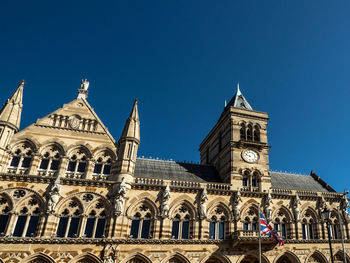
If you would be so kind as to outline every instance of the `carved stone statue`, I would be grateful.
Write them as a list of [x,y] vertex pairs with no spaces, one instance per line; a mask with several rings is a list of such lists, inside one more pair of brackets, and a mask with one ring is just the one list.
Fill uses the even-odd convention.
[[233,213],[235,220],[238,220],[240,217],[240,210],[239,205],[241,201],[242,203],[241,194],[241,193],[239,189],[238,189],[234,197],[233,202]]
[[344,219],[348,222],[350,222],[350,216],[348,210],[349,206],[349,202],[346,195],[344,194],[341,199],[340,208],[343,213]]
[[322,213],[323,209],[327,207],[327,204],[325,199],[324,196],[321,196],[321,200],[320,198],[319,201],[317,203],[316,207],[318,210],[321,217],[322,219]]
[[296,195],[293,199],[292,206],[295,216],[295,220],[298,221],[300,220],[300,211],[299,207],[301,204],[301,202],[297,193]]
[[162,196],[161,211],[162,216],[167,216],[169,211],[169,207],[170,193],[170,189],[169,184],[168,184],[165,189]]
[[82,79],[81,82],[81,89],[86,90],[88,90],[89,85],[89,81],[86,79]]
[[206,202],[208,199],[207,192],[206,188],[204,188],[201,194],[199,201],[199,215],[201,218],[205,218],[206,216]]
[[119,215],[122,213],[124,205],[124,200],[126,196],[127,192],[126,179],[123,177],[121,182],[118,186],[117,184],[113,187],[114,193],[113,192],[114,198],[114,206],[115,212],[118,216]]
[[272,216],[272,209],[271,205],[273,204],[272,197],[270,191],[268,191],[268,193],[265,198],[264,207],[266,218],[269,220],[271,220]]
[[49,213],[53,213],[55,210],[55,209],[60,197],[60,191],[61,187],[60,183],[60,179],[58,176],[55,181],[50,185],[46,192],[47,200],[47,210]]
[[113,258],[111,256],[108,258],[104,259],[104,263],[114,263],[115,262]]

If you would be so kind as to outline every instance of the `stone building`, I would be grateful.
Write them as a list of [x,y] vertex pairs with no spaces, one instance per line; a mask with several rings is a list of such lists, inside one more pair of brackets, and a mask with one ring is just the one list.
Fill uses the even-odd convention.
[[216,124],[199,146],[201,164],[137,158],[137,152],[140,145],[140,125],[136,100],[117,143],[87,101],[88,82],[83,79],[77,98],[20,131],[24,81],[3,106],[0,117],[0,262],[9,263],[99,262],[144,263],[183,263],[187,262],[198,263],[258,262],[258,209],[259,205],[271,224],[285,240],[285,246],[278,247],[272,238],[262,237],[263,263],[331,262],[325,221],[321,218],[321,212],[326,206],[331,212],[330,225],[334,258],[335,262],[343,262],[345,254],[342,249],[341,232],[345,237],[345,252],[350,253],[348,201],[345,194],[336,192],[316,174],[300,175],[269,171],[269,147],[267,132],[268,114],[254,110],[239,90],[224,109]]

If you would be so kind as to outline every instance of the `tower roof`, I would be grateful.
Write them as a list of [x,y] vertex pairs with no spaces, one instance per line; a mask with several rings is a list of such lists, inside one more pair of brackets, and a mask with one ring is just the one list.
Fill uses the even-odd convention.
[[22,80],[17,89],[13,94],[7,101],[3,106],[0,112],[0,121],[5,122],[6,122],[13,125],[17,130],[18,131],[20,125],[21,115],[23,104],[22,105],[23,90],[25,82]]
[[239,82],[237,85],[237,89],[236,93],[229,102],[227,106],[230,107],[234,107],[249,110],[253,110],[253,109],[245,98],[241,92],[239,86]]
[[138,102],[136,99],[134,102],[133,108],[127,120],[125,125],[120,139],[130,138],[134,138],[138,140],[140,140],[140,125],[138,111]]

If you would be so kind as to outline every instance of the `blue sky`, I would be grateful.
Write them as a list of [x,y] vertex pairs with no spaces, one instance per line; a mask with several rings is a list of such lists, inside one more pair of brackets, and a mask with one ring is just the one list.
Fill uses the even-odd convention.
[[319,0],[301,1],[204,1],[155,1],[0,1],[0,80],[1,86],[0,101],[5,102],[22,78],[26,80],[21,128],[23,128],[75,98],[82,78],[90,80],[89,101],[117,141],[135,98],[139,99],[142,140],[138,155],[178,160],[199,161],[198,145],[216,122],[223,108],[225,99],[229,100],[235,94],[235,87],[238,81],[243,93],[255,110],[269,112],[270,120],[268,128],[271,169],[307,174],[313,170],[339,192],[350,187],[348,171],[349,155],[348,151],[350,126],[349,122],[350,44],[350,1],[331,1]]

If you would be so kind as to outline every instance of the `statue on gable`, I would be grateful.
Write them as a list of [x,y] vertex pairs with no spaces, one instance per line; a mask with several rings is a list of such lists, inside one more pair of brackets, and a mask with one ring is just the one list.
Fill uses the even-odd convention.
[[169,208],[170,192],[170,188],[168,183],[167,185],[164,191],[163,191],[161,203],[161,213],[164,217],[168,216]]
[[300,211],[299,207],[301,204],[301,203],[300,199],[297,193],[296,196],[293,198],[291,208],[293,209],[295,217],[295,220],[298,222],[300,219]]
[[206,208],[206,202],[208,199],[207,192],[206,188],[204,188],[201,193],[199,201],[199,217],[201,218],[205,218],[207,213]]
[[269,189],[268,192],[265,198],[264,207],[265,215],[267,219],[268,220],[270,221],[272,217],[272,209],[271,205],[273,204],[272,197]]
[[56,210],[55,209],[60,197],[61,184],[60,183],[60,177],[57,177],[55,181],[49,186],[45,194],[47,198],[47,211],[48,213],[52,213]]
[[120,215],[122,212],[124,207],[124,203],[127,192],[126,179],[123,177],[121,182],[122,183],[113,185],[113,189],[114,203],[114,207],[115,213],[116,215]]
[[88,90],[89,85],[89,81],[86,79],[82,79],[81,82],[81,89],[86,90]]
[[242,203],[241,194],[241,193],[239,189],[237,189],[237,191],[234,197],[232,205],[233,205],[233,215],[236,221],[237,220],[240,218],[240,210],[239,206],[241,201]]
[[327,204],[325,199],[323,195],[322,195],[317,204],[317,209],[319,210],[320,214],[321,216],[321,214],[323,210],[323,209],[327,207]]

